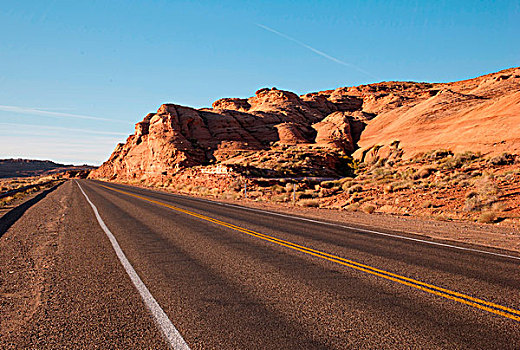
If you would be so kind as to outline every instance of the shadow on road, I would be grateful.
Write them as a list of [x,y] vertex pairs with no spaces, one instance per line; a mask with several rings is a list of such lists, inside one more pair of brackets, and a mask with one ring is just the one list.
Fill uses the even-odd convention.
[[42,192],[31,199],[16,207],[8,212],[0,218],[0,237],[2,237],[5,232],[26,212],[29,208],[38,202],[62,184],[60,183]]

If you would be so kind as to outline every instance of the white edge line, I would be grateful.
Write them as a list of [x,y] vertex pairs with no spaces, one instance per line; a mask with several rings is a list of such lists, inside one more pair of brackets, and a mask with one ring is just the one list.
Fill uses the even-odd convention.
[[[265,210],[258,209],[232,204],[199,198],[192,197],[173,194],[171,193],[161,192],[150,190],[150,191],[162,194],[168,194],[181,197],[187,197],[192,200],[207,202],[223,206],[233,207],[245,210],[264,213],[277,216],[284,217],[331,226],[379,235],[424,243],[428,244],[456,249],[465,251],[469,251],[518,260],[520,260],[520,257],[471,248],[464,247],[443,243],[410,237],[387,233],[356,227],[322,221],[284,214]],[[412,234],[419,234],[415,233],[409,233]]]
[[119,245],[117,241],[100,216],[96,207],[91,201],[84,191],[79,183],[75,181],[81,191],[92,208],[99,224],[109,239],[120,261],[131,280],[138,291],[146,306],[152,314],[158,327],[163,334],[170,346],[172,348],[176,350],[189,350],[189,347],[179,332],[172,323],[164,311],[152,295],[135,270],[132,266]]

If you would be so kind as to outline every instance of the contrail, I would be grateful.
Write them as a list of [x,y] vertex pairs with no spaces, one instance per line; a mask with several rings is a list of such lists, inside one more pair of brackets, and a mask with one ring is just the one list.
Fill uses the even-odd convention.
[[0,111],[4,111],[9,112],[23,114],[38,115],[50,117],[60,117],[81,119],[94,120],[98,120],[114,122],[123,123],[128,123],[124,121],[98,117],[85,115],[73,114],[69,113],[57,112],[48,111],[40,109],[24,107],[3,105],[0,105]]
[[273,33],[281,37],[296,43],[301,46],[329,60],[334,62],[354,69],[371,77],[371,78],[378,79],[377,77],[363,69],[355,65],[341,60],[327,54],[321,51],[294,38],[287,35],[267,26],[257,23],[256,25],[261,28],[268,31]]

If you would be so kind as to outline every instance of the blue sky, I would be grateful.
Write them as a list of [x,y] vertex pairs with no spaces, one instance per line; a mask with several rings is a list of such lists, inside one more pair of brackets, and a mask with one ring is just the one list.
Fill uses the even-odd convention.
[[75,164],[98,164],[107,159],[117,142],[123,142],[146,113],[154,111],[163,103],[170,102],[197,107],[209,106],[220,97],[248,97],[261,87],[271,86],[302,93],[387,80],[450,81],[468,78],[520,65],[520,3],[516,1],[207,1],[0,1],[0,158],[16,157],[46,159]]

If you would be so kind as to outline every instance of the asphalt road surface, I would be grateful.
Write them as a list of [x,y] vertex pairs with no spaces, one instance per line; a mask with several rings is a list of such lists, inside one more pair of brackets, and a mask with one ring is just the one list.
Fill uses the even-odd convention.
[[69,195],[69,223],[66,227],[72,240],[62,248],[70,250],[62,267],[59,306],[48,312],[56,322],[37,326],[41,335],[51,328],[60,335],[48,340],[51,348],[63,345],[92,348],[102,344],[117,348],[268,349],[520,349],[520,259],[514,253],[473,246],[470,250],[385,235],[255,210],[127,186],[84,180],[62,184]]

